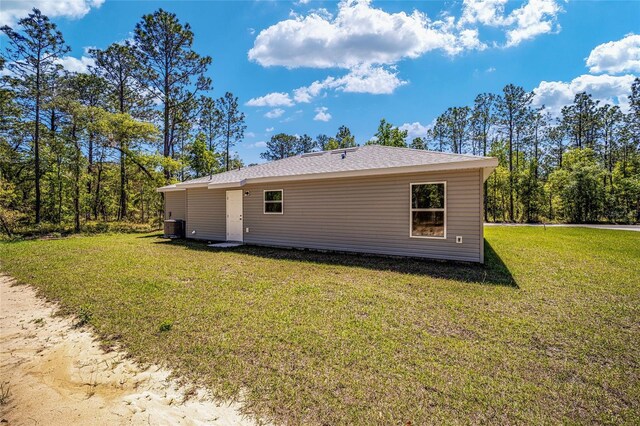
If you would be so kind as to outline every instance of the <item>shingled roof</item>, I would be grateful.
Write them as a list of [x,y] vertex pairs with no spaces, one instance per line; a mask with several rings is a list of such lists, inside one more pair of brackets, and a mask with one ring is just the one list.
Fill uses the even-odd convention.
[[249,183],[287,181],[403,173],[479,168],[485,169],[485,178],[499,164],[496,158],[393,147],[377,145],[366,145],[360,147],[318,152],[307,153],[275,161],[242,168],[158,188],[159,192],[177,191],[197,187],[219,188],[232,187],[241,187]]

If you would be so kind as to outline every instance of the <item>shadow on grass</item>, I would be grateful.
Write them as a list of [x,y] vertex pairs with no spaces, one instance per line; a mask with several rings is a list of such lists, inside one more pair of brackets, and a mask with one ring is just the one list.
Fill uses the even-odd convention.
[[427,276],[442,279],[448,279],[465,282],[506,286],[518,288],[517,284],[509,270],[500,257],[485,239],[485,265],[466,262],[444,261],[414,258],[390,257],[365,254],[340,252],[322,252],[313,250],[278,248],[248,245],[223,249],[208,247],[206,242],[193,240],[178,239],[158,241],[158,243],[180,246],[194,250],[212,252],[220,251],[238,253],[268,259],[278,259],[313,264],[336,265]]

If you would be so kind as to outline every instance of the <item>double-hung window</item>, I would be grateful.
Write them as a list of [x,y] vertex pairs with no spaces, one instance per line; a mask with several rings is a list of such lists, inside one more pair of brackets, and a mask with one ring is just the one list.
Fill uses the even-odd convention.
[[446,182],[431,182],[429,183],[414,183],[410,184],[411,199],[410,214],[410,222],[411,226],[410,233],[410,237],[427,238],[446,238]]
[[264,204],[264,214],[283,214],[283,190],[265,190],[263,194]]

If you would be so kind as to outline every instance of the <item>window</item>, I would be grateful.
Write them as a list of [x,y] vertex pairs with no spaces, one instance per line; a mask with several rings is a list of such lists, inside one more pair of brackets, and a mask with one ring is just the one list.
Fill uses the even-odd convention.
[[264,214],[283,214],[283,190],[264,190]]
[[411,184],[411,204],[410,212],[411,230],[410,237],[435,238],[446,238],[446,186],[445,182],[435,182],[433,183],[427,183]]

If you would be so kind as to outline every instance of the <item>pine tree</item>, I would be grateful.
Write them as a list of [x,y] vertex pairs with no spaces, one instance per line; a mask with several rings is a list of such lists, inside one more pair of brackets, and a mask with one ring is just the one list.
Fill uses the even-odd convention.
[[279,160],[296,155],[296,148],[297,138],[296,136],[280,133],[279,134],[273,135],[267,143],[267,151],[260,154],[260,157],[269,161]]
[[409,148],[423,150],[427,149],[427,144],[425,139],[421,137],[417,137],[412,140],[412,141]]
[[347,126],[343,125],[339,127],[339,128],[337,133],[335,137],[337,144],[337,149],[349,148],[357,146],[355,141],[355,137],[351,133],[350,129]]
[[295,153],[300,154],[311,152],[317,149],[317,143],[309,135],[305,134],[299,137],[298,137],[295,143]]
[[517,129],[521,124],[527,113],[533,98],[533,92],[527,92],[521,87],[510,84],[504,87],[502,95],[498,96],[496,104],[497,108],[497,118],[503,129],[506,133],[508,148],[509,176],[509,220],[513,222],[515,219],[514,196],[514,146],[516,142],[516,135]]
[[[212,60],[207,56],[201,56],[192,49],[194,35],[189,24],[181,24],[175,14],[160,9],[152,14],[144,15],[134,29],[134,40],[138,59],[148,72],[142,76],[142,84],[149,85],[161,105],[162,113],[163,148],[162,152],[165,157],[170,157],[174,151],[174,136],[172,132],[176,119],[189,119],[178,112],[187,104],[196,100],[199,92],[211,90],[211,79],[205,75]],[[165,167],[165,176],[167,180],[171,177],[171,171]]]
[[224,96],[216,100],[215,104],[217,113],[217,128],[225,150],[225,167],[227,171],[230,170],[230,161],[229,154],[230,150],[235,144],[243,139],[246,127],[245,122],[245,114],[239,111],[238,98],[233,96],[231,92],[226,92]]
[[71,49],[65,44],[62,34],[47,16],[41,14],[40,10],[35,8],[28,16],[18,21],[19,32],[8,26],[3,26],[0,30],[5,33],[9,40],[6,49],[6,57],[9,69],[12,73],[11,83],[25,105],[34,114],[33,129],[34,159],[35,189],[35,224],[41,223],[41,164],[40,160],[41,138],[41,108],[46,95],[44,82],[49,76],[57,71],[56,60]]

